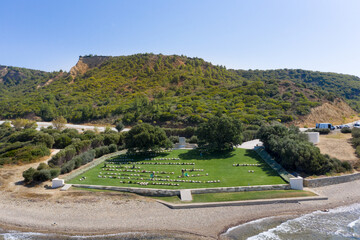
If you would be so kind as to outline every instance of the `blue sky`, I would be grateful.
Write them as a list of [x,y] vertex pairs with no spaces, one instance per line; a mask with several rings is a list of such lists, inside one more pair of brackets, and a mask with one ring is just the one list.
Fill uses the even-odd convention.
[[0,65],[16,66],[49,71],[62,69],[68,71],[77,62],[79,55],[93,54],[118,56],[147,52],[184,55],[191,57],[200,57],[215,64],[224,65],[228,68],[241,69],[265,69],[294,68],[351,74],[360,76],[360,1],[354,0],[250,0],[246,1],[238,0],[131,0],[126,1],[116,0],[64,0],[60,1],[38,0],[5,0],[1,2],[0,27]]

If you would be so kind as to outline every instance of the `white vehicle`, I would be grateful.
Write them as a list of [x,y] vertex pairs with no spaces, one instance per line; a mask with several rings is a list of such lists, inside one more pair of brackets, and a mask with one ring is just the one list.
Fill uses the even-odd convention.
[[356,128],[360,128],[360,121],[356,122],[354,124],[355,129]]
[[316,123],[316,128],[323,129],[328,129],[333,130],[336,128],[330,123]]

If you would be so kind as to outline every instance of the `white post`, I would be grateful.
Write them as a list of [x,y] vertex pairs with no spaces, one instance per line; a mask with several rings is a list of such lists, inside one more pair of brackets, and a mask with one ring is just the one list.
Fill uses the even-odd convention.
[[303,190],[303,179],[302,177],[299,177],[295,178],[290,178],[290,185],[291,189],[298,190]]

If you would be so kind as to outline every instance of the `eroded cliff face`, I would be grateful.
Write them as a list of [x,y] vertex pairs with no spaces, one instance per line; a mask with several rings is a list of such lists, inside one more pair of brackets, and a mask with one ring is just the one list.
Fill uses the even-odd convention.
[[358,120],[358,113],[353,110],[347,103],[340,99],[338,99],[333,102],[328,102],[324,103],[320,106],[311,109],[311,113],[305,116],[299,118],[299,120],[295,121],[294,124],[300,127],[305,127],[303,126],[311,127],[315,127],[315,123],[328,122],[337,125],[346,123]]
[[93,56],[91,57],[80,57],[79,60],[75,66],[71,68],[70,73],[70,75],[74,78],[78,75],[84,74],[86,72],[91,69],[99,66],[111,57],[105,56]]

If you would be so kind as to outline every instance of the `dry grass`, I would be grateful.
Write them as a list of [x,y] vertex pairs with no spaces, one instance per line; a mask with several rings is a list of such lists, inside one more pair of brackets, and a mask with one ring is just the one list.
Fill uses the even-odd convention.
[[351,134],[348,134],[336,133],[334,134],[324,135],[320,135],[320,142],[317,146],[323,154],[327,154],[333,157],[337,158],[342,161],[349,161],[354,162],[360,159],[355,155],[355,150],[351,144]]

